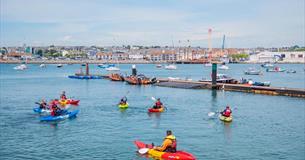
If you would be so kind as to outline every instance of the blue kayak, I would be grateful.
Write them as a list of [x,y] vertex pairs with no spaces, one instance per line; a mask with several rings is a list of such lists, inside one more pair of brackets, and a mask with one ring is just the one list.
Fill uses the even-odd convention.
[[51,115],[42,117],[41,116],[40,121],[53,121],[64,120],[64,119],[76,117],[77,113],[78,115],[79,110],[75,110],[71,112],[67,112],[66,114],[58,116],[51,116]]
[[37,113],[49,113],[52,111],[48,109],[42,109],[38,107],[37,108],[33,108],[33,111]]

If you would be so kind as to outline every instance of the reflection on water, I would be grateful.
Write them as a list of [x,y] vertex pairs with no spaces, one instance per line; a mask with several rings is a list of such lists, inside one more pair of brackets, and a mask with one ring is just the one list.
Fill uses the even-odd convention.
[[156,113],[152,113],[148,112],[148,116],[151,117],[149,118],[153,120],[153,127],[155,128],[159,128],[160,124],[161,117],[161,113],[155,112]]
[[224,136],[227,144],[228,142],[230,144],[232,139],[232,135],[231,124],[233,122],[223,122],[224,126],[223,124],[224,128]]

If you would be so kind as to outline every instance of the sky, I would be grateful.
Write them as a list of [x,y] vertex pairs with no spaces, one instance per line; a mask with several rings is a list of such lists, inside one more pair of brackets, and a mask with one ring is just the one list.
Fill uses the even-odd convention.
[[273,47],[277,47],[297,45],[301,46],[305,46],[305,7],[304,0],[0,0],[0,38],[1,46],[21,46],[24,44],[34,46],[63,45],[69,46],[82,45],[89,46],[94,45],[98,46],[141,45],[149,46],[153,45],[168,46],[195,46],[208,47],[208,29],[212,28],[212,47],[219,48],[222,46],[222,39],[224,34],[226,36],[225,47],[230,48]]

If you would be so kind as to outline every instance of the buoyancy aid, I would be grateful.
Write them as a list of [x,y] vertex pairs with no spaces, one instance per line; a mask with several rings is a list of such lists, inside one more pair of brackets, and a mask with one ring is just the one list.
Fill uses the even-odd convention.
[[176,139],[174,135],[170,135],[166,137],[165,136],[164,140],[168,139],[169,140],[172,142],[171,145],[168,145],[165,150],[165,152],[169,152],[173,153],[176,152],[177,144],[177,143]]
[[225,109],[224,113],[223,111],[223,116],[228,117],[230,117],[232,112],[231,109]]

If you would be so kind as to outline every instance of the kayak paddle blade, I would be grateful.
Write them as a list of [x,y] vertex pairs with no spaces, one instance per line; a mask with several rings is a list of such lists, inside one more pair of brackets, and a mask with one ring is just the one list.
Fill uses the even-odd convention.
[[208,115],[210,117],[214,116],[215,114],[215,112],[209,112]]
[[155,101],[157,100],[153,97],[150,98],[154,101]]
[[138,150],[139,153],[143,155],[144,154],[146,154],[149,150],[149,148],[142,148]]

